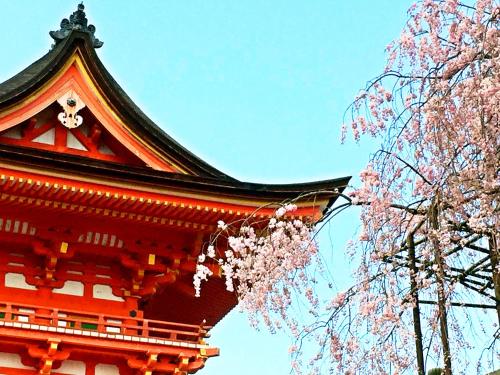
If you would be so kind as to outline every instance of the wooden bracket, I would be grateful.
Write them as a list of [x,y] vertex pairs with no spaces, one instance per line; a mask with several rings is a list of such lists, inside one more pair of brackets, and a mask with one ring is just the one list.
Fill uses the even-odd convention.
[[70,356],[70,352],[66,350],[62,350],[60,347],[61,341],[57,339],[49,338],[45,347],[42,347],[34,345],[28,345],[28,353],[32,358],[40,360],[38,367],[40,375],[47,375],[51,373],[53,365],[55,361],[62,361],[66,360]]
[[[61,287],[58,285],[52,285],[55,280],[54,277],[56,271],[56,267],[60,259],[65,259],[70,258],[74,255],[72,251],[70,251],[69,243],[65,241],[45,241],[38,239],[33,242],[33,249],[34,253],[43,257],[45,263],[43,268],[44,272],[41,282],[46,286],[55,287]],[[47,245],[48,242],[52,242],[52,246]]]

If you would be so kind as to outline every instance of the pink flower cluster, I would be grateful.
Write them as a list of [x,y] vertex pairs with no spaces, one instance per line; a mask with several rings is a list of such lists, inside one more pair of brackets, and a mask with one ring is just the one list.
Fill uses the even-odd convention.
[[219,223],[218,243],[223,236],[227,241],[227,248],[223,257],[217,257],[214,249],[215,243],[210,245],[205,253],[198,258],[198,266],[194,281],[197,296],[199,295],[202,280],[206,280],[210,270],[202,263],[207,262],[217,262],[222,269],[228,291],[237,293],[241,308],[249,312],[254,323],[262,317],[265,324],[271,329],[275,329],[280,324],[272,317],[275,313],[281,318],[287,316],[287,310],[291,302],[290,290],[302,290],[308,301],[313,305],[317,303],[313,290],[307,285],[309,281],[304,272],[297,272],[306,268],[310,263],[312,258],[317,252],[317,245],[314,239],[314,229],[299,219],[289,220],[286,216],[296,210],[295,204],[286,204],[277,209],[274,216],[262,228],[260,223],[250,225],[247,221],[242,225],[238,223],[233,224]]

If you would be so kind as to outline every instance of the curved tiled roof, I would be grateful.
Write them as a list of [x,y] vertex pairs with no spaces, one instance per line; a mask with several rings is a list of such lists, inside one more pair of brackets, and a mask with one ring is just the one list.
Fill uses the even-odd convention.
[[28,97],[38,88],[48,81],[78,49],[84,61],[106,96],[127,125],[143,139],[161,153],[167,154],[174,159],[186,170],[195,175],[228,179],[232,178],[208,164],[183,147],[162,130],[150,119],[139,108],[124,91],[108,72],[96,54],[88,33],[73,30],[68,37],[58,44],[44,56],[16,75],[0,85],[0,113],[12,105]]
[[[191,173],[187,175],[157,171],[147,168],[133,168],[108,162],[99,162],[86,158],[18,148],[4,145],[0,147],[1,156],[33,164],[49,164],[59,169],[63,168],[84,170],[91,174],[102,174],[130,180],[146,180],[160,184],[173,184],[193,187],[197,190],[210,189],[217,189],[222,193],[280,200],[294,198],[302,193],[317,191],[338,189],[342,192],[351,177],[296,184],[282,184],[276,185],[241,182],[212,167],[175,141],[141,111],[107,71],[97,55],[88,33],[74,30],[63,40],[52,48],[50,52],[10,79],[0,84],[0,113],[19,102],[27,98],[52,77],[78,49],[85,63],[95,80],[99,82],[99,87],[128,126],[145,141],[152,146],[161,154],[167,155]],[[332,195],[330,205],[336,199]]]

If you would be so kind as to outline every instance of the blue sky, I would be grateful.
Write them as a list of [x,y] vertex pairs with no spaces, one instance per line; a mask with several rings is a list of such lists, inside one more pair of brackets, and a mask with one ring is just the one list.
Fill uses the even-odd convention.
[[[383,70],[385,46],[398,35],[405,21],[410,1],[380,0],[324,1],[273,0],[233,1],[227,0],[193,1],[108,1],[86,0],[85,5],[88,18],[97,28],[96,36],[105,43],[97,53],[109,71],[136,103],[161,127],[182,144],[213,165],[238,179],[257,182],[299,182],[358,174],[367,161],[373,145],[350,142],[341,146],[339,139],[343,113],[356,94],[368,80]],[[0,35],[0,81],[7,79],[48,51],[51,41],[47,31],[58,29],[60,20],[75,10],[77,1],[0,0],[2,31]],[[213,329],[211,343],[221,348],[221,357],[209,360],[203,374],[287,374],[289,369],[288,349],[289,337],[253,331],[247,323],[245,316],[234,311]],[[356,211],[341,217],[329,229],[332,240],[325,234],[321,238],[323,251],[335,253],[338,285],[348,285],[349,265],[342,254],[346,241],[355,234],[357,226]]]

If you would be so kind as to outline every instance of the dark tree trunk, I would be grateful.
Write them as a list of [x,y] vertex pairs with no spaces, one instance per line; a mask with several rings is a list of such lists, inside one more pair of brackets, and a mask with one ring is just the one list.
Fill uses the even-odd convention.
[[500,325],[500,273],[498,270],[500,259],[499,240],[498,236],[491,235],[489,239],[489,244],[490,258],[492,270],[492,278],[494,287],[496,302],[496,308],[499,325]]
[[[434,253],[434,262],[437,266],[436,275],[438,306],[438,313],[440,325],[440,333],[444,359],[444,375],[452,375],[451,351],[450,350],[447,319],[445,286],[444,288],[445,273],[443,265],[443,261],[440,247],[436,240],[433,241]],[[438,197],[430,209],[430,215],[431,225],[433,229],[438,230],[439,228],[439,223],[438,219],[439,211],[438,207],[439,201]]]
[[420,313],[418,289],[416,278],[418,270],[416,264],[416,260],[414,238],[413,234],[409,234],[407,241],[409,260],[411,293],[414,304],[412,311],[413,315],[413,321],[415,337],[417,364],[418,375],[425,375],[425,367],[422,337],[422,331],[420,317]]

